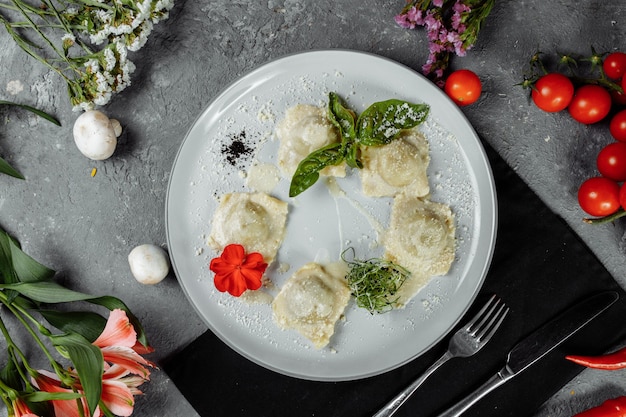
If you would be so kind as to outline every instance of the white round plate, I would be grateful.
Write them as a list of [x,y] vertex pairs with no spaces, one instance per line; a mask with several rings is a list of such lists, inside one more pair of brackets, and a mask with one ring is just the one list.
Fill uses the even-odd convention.
[[[284,374],[305,379],[328,381],[352,380],[376,375],[395,368],[417,357],[443,338],[457,323],[473,302],[484,280],[494,248],[496,229],[496,200],[494,182],[485,153],[475,132],[464,116],[440,89],[418,73],[393,61],[365,53],[341,50],[321,50],[292,55],[268,63],[240,78],[221,93],[196,120],[182,143],[171,172],[166,203],[166,225],[169,250],[175,272],[187,296],[211,330],[233,349],[258,364]],[[448,275],[433,278],[404,309],[374,316],[350,302],[327,348],[315,349],[309,341],[294,331],[279,329],[272,319],[271,306],[267,303],[250,304],[215,290],[208,264],[217,255],[206,244],[218,198],[225,193],[250,191],[245,178],[252,164],[275,165],[278,144],[273,132],[288,107],[301,103],[325,106],[330,91],[337,93],[358,114],[372,103],[392,98],[430,105],[431,113],[421,128],[430,143],[431,161],[429,172],[431,200],[449,204],[455,214],[457,247],[455,260]],[[391,199],[362,198],[358,172],[350,171],[346,177],[337,181],[346,194],[331,192],[323,180],[293,200],[288,197],[289,179],[282,178],[269,194],[289,203],[286,236],[274,265],[267,269],[277,291],[291,274],[307,262],[337,260],[346,248],[353,247],[359,260],[381,255],[376,224],[384,225],[388,222]],[[243,144],[245,152],[234,152],[234,143]]]

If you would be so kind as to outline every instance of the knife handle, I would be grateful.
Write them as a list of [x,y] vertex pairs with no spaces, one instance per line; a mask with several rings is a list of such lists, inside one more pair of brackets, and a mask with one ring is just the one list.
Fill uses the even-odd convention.
[[461,415],[477,402],[489,393],[507,381],[511,376],[502,371],[500,371],[494,375],[477,389],[455,405],[443,413],[438,415],[438,417],[457,417]]

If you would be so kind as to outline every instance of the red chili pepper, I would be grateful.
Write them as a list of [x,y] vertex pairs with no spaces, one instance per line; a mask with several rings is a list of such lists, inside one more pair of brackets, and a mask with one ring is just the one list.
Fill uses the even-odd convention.
[[589,409],[581,413],[575,415],[574,417],[626,417],[626,396],[622,396],[616,398],[607,400],[599,406]]
[[566,359],[581,365],[591,368],[607,370],[612,370],[626,368],[626,347],[613,353],[597,356],[567,355]]

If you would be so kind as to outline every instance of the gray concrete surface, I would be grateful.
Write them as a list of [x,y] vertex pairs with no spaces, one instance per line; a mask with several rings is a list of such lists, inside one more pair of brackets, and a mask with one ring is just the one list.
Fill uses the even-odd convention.
[[[117,152],[108,161],[94,162],[83,157],[74,146],[70,130],[77,115],[71,111],[62,80],[15,47],[7,33],[0,29],[0,98],[37,106],[57,116],[64,126],[57,127],[22,111],[1,109],[0,154],[26,175],[26,182],[0,175],[0,224],[21,241],[26,252],[60,272],[60,280],[75,289],[95,294],[111,294],[121,297],[143,322],[156,351],[151,358],[158,362],[181,349],[207,329],[185,297],[173,275],[157,286],[141,286],[131,277],[126,258],[132,248],[144,242],[165,246],[164,207],[170,168],[183,137],[199,113],[224,86],[255,67],[286,54],[314,49],[339,48],[367,51],[387,57],[418,70],[428,55],[425,31],[398,28],[392,17],[404,6],[404,0],[263,0],[178,0],[168,20],[156,26],[145,48],[130,56],[137,66],[132,85],[103,109],[125,127]],[[452,66],[470,68],[481,76],[485,87],[481,101],[463,110],[480,135],[499,152],[550,208],[563,217],[603,262],[619,283],[626,287],[625,223],[591,227],[582,223],[576,200],[577,185],[594,173],[595,154],[611,140],[606,124],[586,127],[561,114],[547,114],[528,104],[527,93],[517,86],[530,56],[534,51],[588,53],[592,45],[603,52],[626,47],[626,6],[622,0],[594,1],[539,0],[501,1],[497,3],[475,46],[465,58],[455,58]],[[565,417],[601,400],[626,393],[626,372],[585,371],[547,402],[536,416]],[[156,371],[137,404],[134,416],[191,416],[196,415],[162,371]],[[92,168],[98,168],[95,177],[91,177]]]

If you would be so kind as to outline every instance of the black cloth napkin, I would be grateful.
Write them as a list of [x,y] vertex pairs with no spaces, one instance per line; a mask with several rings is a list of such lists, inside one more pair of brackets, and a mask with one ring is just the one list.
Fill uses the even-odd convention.
[[[498,198],[498,234],[493,260],[487,277],[475,303],[461,323],[469,319],[491,294],[498,294],[511,308],[511,312],[491,343],[471,358],[452,360],[429,378],[398,412],[397,417],[420,417],[435,416],[475,389],[504,365],[507,352],[521,339],[576,302],[591,294],[605,290],[616,290],[621,297],[612,307],[543,359],[488,395],[467,412],[465,416],[530,416],[544,402],[584,368],[563,359],[566,354],[599,354],[610,349],[626,335],[626,294],[588,248],[561,218],[552,213],[530,189],[492,149],[485,145],[495,178]],[[233,417],[298,416],[332,417],[336,416],[369,417],[434,362],[446,349],[449,337],[415,360],[400,368],[375,377],[349,382],[316,382],[291,378],[265,369],[244,358],[229,348],[209,330],[180,352],[164,362],[164,368],[176,385],[201,416]]]

